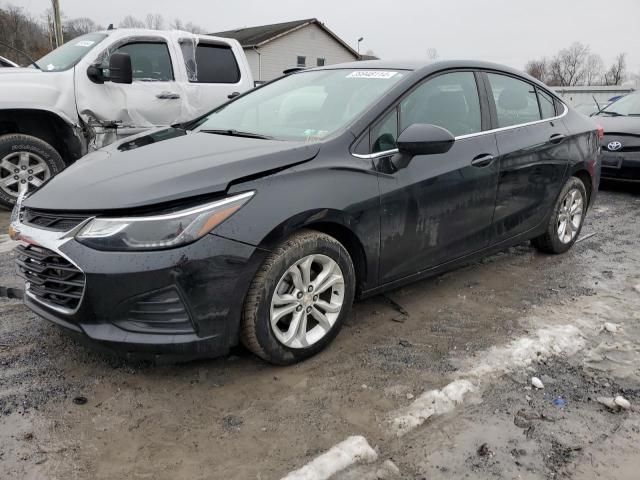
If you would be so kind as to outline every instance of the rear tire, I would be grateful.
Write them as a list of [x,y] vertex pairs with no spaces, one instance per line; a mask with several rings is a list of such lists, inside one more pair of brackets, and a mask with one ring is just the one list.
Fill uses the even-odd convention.
[[580,233],[585,217],[588,199],[585,186],[581,180],[575,177],[571,177],[566,182],[556,202],[545,233],[531,241],[534,247],[543,252],[553,254],[559,254],[568,251],[576,241]]
[[295,363],[316,354],[328,345],[339,332],[345,317],[349,314],[355,291],[355,273],[352,261],[345,247],[332,237],[316,231],[304,230],[293,235],[282,243],[268,256],[252,281],[245,300],[242,322],[241,340],[245,347],[261,358],[273,364],[284,365]]
[[60,155],[52,146],[40,139],[29,135],[19,134],[9,134],[0,137],[0,206],[11,209],[15,203],[20,193],[24,191],[30,193],[34,191],[51,178],[64,170],[65,165]]

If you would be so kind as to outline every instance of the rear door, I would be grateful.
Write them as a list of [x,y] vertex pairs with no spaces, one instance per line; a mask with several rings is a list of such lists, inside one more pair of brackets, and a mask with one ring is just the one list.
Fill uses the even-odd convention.
[[569,161],[569,149],[566,141],[567,129],[555,110],[553,97],[543,90],[520,78],[503,74],[487,72],[485,77],[489,92],[489,99],[499,154],[499,176],[494,217],[494,234],[492,243],[497,243],[533,229],[543,221],[550,210],[563,184]]
[[[386,115],[370,130],[371,149],[380,172],[381,208],[381,233],[380,276],[381,283],[386,283],[435,266],[487,246],[491,237],[491,226],[498,175],[497,151],[494,134],[482,132],[489,128],[488,113],[483,89],[478,89],[475,72],[470,71],[458,71],[440,74],[421,83],[401,100],[398,106]],[[449,130],[457,138],[452,148],[445,154],[414,156],[405,168],[394,169],[391,162],[398,132],[415,123],[435,124]]]
[[237,52],[228,44],[212,40],[200,39],[182,39],[180,45],[186,70],[187,81],[184,87],[188,101],[188,107],[191,111],[191,119],[205,113],[226,102],[231,98],[251,88],[249,75],[243,67],[242,59],[237,57]]

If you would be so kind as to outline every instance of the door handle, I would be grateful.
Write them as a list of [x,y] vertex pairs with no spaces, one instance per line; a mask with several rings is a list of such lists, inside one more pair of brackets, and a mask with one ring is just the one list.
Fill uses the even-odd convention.
[[495,158],[493,155],[489,154],[482,154],[477,156],[471,161],[471,165],[477,167],[484,167],[489,165],[493,162]]
[[549,141],[550,143],[554,144],[558,144],[564,141],[566,137],[562,134],[554,134],[550,136]]
[[156,95],[156,98],[161,99],[179,99],[180,95],[176,93],[165,91]]
[[238,91],[234,92],[233,92],[227,96],[228,99],[232,99],[240,95],[240,92],[236,92]]

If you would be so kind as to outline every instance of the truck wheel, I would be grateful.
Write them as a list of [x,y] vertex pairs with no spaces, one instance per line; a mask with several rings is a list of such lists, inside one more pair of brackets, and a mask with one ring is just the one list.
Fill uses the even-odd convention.
[[355,271],[347,250],[334,238],[316,231],[305,230],[296,233],[277,247],[265,261],[253,280],[246,297],[243,314],[241,339],[243,344],[256,355],[269,362],[280,365],[291,364],[311,356],[323,349],[337,334],[345,317],[349,314],[355,291]]
[[21,193],[35,191],[48,180],[63,170],[66,166],[57,151],[47,143],[33,136],[21,134],[10,134],[0,136],[0,206],[11,209]]

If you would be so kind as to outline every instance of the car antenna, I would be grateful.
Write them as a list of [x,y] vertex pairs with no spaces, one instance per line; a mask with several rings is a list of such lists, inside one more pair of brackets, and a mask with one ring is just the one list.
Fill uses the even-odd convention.
[[17,52],[21,54],[28,59],[31,64],[35,66],[38,70],[42,70],[41,69],[37,64],[28,54],[21,50],[5,42],[0,40],[0,44]]

